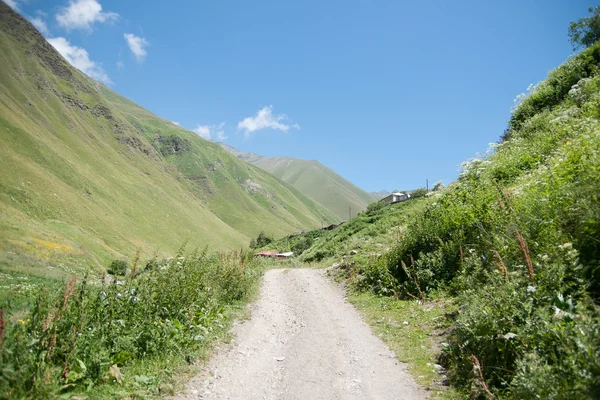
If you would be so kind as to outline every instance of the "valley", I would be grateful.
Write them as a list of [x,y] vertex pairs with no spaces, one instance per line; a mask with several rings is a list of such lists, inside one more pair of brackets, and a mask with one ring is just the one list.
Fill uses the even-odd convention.
[[[399,398],[416,399],[594,399],[600,397],[600,46],[600,7],[588,8],[589,15],[570,23],[568,33],[574,50],[564,62],[545,66],[546,78],[516,97],[503,132],[475,157],[464,161],[452,182],[414,190],[395,204],[380,200],[391,192],[375,188],[429,182],[441,159],[476,142],[464,129],[486,118],[474,111],[519,74],[516,69],[503,74],[472,101],[468,85],[447,86],[460,73],[438,70],[439,60],[420,65],[437,90],[409,91],[417,75],[387,74],[388,64],[408,69],[407,62],[384,63],[394,52],[381,53],[373,65],[359,63],[377,47],[356,38],[347,42],[319,24],[314,6],[297,6],[311,15],[289,13],[289,29],[304,18],[325,36],[293,51],[319,51],[319,84],[298,78],[317,64],[280,57],[260,57],[263,48],[283,50],[256,39],[253,30],[212,29],[202,40],[182,39],[193,52],[185,53],[174,40],[144,39],[145,31],[123,16],[130,4],[101,6],[98,0],[68,0],[43,11],[25,0],[0,1],[0,399],[201,399]],[[106,70],[130,90],[153,84],[160,95],[143,101],[162,110],[213,115],[189,130],[121,95]],[[132,52],[130,62],[114,47],[115,67],[93,62],[88,53],[52,31],[93,47],[101,25],[107,43],[118,38]],[[222,66],[217,56],[194,64],[183,61],[202,46],[220,46],[223,40],[244,56]],[[287,107],[297,107],[300,123],[266,103],[247,118],[248,93],[270,96]],[[179,48],[168,75],[147,60],[149,50],[161,52]],[[329,154],[335,150],[345,171],[334,171],[305,153]],[[223,26],[238,12],[195,4]],[[380,42],[390,38],[379,30],[389,16],[404,13],[369,9],[379,17],[371,28]],[[262,33],[291,38],[287,31],[264,23],[253,26]],[[166,95],[181,75],[186,77],[180,99]],[[260,148],[268,154],[289,147],[300,157],[258,155]],[[364,190],[345,178],[347,170],[371,185]],[[493,60],[485,46],[478,46],[475,60]],[[411,99],[406,109],[385,107],[401,98]],[[364,12],[342,15],[357,27]],[[436,101],[448,92],[455,96],[442,107]],[[424,147],[420,126],[432,131]],[[417,47],[447,51],[436,43]],[[192,105],[185,92],[197,89]],[[508,16],[517,5],[501,5]],[[150,69],[154,80],[141,78]],[[543,38],[550,49],[554,38]]]

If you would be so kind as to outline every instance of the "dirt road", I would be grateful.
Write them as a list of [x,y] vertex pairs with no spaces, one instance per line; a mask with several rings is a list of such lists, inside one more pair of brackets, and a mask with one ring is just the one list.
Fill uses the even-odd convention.
[[260,299],[253,307],[251,319],[234,327],[235,338],[231,345],[218,353],[210,363],[206,371],[191,380],[184,393],[175,399],[394,399],[425,399],[424,391],[418,387],[389,349],[375,336],[353,307],[345,301],[342,290],[327,281],[322,271],[306,269],[269,270],[265,276]]

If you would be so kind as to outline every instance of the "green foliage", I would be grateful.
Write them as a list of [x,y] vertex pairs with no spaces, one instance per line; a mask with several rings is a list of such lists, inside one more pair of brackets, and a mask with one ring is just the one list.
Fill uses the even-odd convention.
[[367,207],[367,212],[373,212],[378,210],[385,206],[384,205],[382,202],[378,201],[370,203]]
[[510,133],[501,144],[494,145],[485,157],[467,162],[459,179],[427,203],[427,207],[409,222],[402,239],[386,259],[390,276],[388,290],[406,297],[429,294],[441,289],[456,296],[461,307],[448,341],[443,362],[453,383],[469,390],[474,398],[491,396],[522,398],[597,398],[600,393],[600,362],[598,358],[600,315],[594,303],[600,296],[600,244],[596,239],[600,233],[600,200],[596,189],[600,186],[600,72],[600,44],[595,44],[550,73],[548,80],[538,85],[514,112],[510,124]]
[[557,68],[549,73],[547,79],[536,86],[527,96],[523,95],[519,96],[520,101],[514,109],[508,125],[508,129],[501,140],[506,140],[512,137],[514,131],[524,128],[521,132],[526,132],[528,128],[522,126],[528,121],[538,114],[544,111],[550,111],[566,99],[569,92],[579,81],[585,78],[589,78],[598,74],[600,67],[600,44],[595,44],[583,51],[575,57],[567,61]]
[[192,147],[190,142],[186,139],[175,135],[168,136],[164,136],[157,134],[154,138],[154,144],[155,146],[163,156],[175,155],[179,155],[187,151],[191,150]]
[[119,260],[113,260],[110,265],[107,271],[108,273],[113,275],[122,276],[126,275],[126,273],[128,268],[128,264],[127,260],[121,259],[117,259]]
[[256,239],[252,239],[249,246],[252,249],[261,248],[273,242],[273,238],[269,236],[268,236],[263,232],[261,231],[257,237]]
[[225,322],[224,312],[226,308],[246,298],[260,276],[260,268],[254,264],[251,254],[237,253],[210,256],[203,252],[196,252],[187,256],[180,254],[166,263],[118,283],[96,286],[85,280],[76,284],[75,276],[67,285],[49,290],[42,290],[30,312],[17,322],[1,320],[7,324],[4,339],[0,348],[0,398],[55,398],[59,395],[86,390],[100,384],[138,382],[141,376],[127,374],[128,367],[142,360],[146,363],[169,354],[188,356],[203,347],[212,331]]
[[585,17],[570,23],[568,34],[569,34],[570,40],[574,50],[583,47],[588,47],[600,40],[600,6],[591,7],[587,10],[592,14],[590,17]]
[[293,255],[298,256],[299,256],[305,251],[311,247],[313,243],[313,241],[311,237],[303,237],[303,238],[296,242],[291,248],[291,249],[295,254]]
[[415,199],[426,196],[428,192],[426,188],[419,188],[415,190],[413,190],[410,194],[411,198],[414,199]]

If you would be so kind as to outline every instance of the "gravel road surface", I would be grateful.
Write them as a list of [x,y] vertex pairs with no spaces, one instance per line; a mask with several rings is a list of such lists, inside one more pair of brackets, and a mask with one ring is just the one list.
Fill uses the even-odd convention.
[[374,335],[355,309],[345,300],[343,290],[327,281],[322,271],[307,269],[277,269],[268,271],[265,275],[260,298],[252,307],[251,319],[235,325],[233,329],[235,339],[213,357],[205,371],[191,380],[183,393],[174,398],[179,400],[202,399],[422,399],[426,397],[386,345]]

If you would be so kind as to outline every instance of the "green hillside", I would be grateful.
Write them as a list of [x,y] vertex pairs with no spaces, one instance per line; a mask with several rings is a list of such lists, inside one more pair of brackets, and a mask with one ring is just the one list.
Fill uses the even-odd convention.
[[272,247],[297,249],[303,261],[319,261],[329,266],[337,258],[337,273],[349,279],[352,287],[402,299],[418,299],[418,304],[429,301],[431,305],[453,303],[457,311],[446,316],[451,327],[445,331],[439,363],[445,367],[448,381],[470,398],[563,399],[591,399],[600,397],[600,240],[600,80],[600,41],[556,68],[516,106],[501,141],[490,149],[485,158],[470,160],[457,181],[431,196],[378,210],[376,205],[357,218],[330,232],[316,231],[278,241]]
[[364,209],[373,200],[373,196],[356,186],[325,166],[314,160],[309,161],[296,159],[289,157],[280,157],[270,158],[251,153],[241,152],[229,146],[222,144],[223,147],[239,158],[261,168],[288,183],[318,202],[336,215],[342,220],[348,220],[350,208],[353,216]]
[[0,265],[4,270],[17,269],[57,276],[93,269],[104,269],[108,260],[134,254],[139,247],[146,254],[172,254],[185,240],[193,247],[209,246],[212,251],[246,246],[250,238],[262,230],[278,235],[336,220],[334,216],[292,187],[264,172],[233,157],[218,146],[157,117],[72,68],[32,25],[0,2],[0,132],[2,144],[0,151]]

